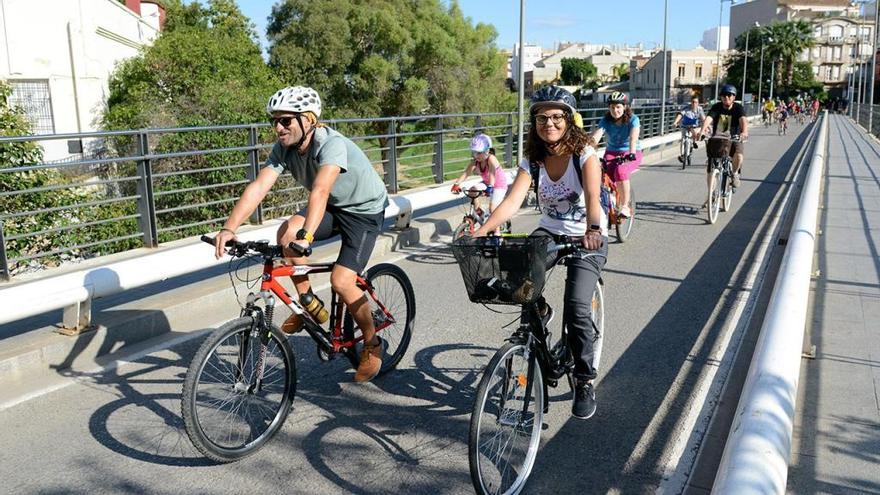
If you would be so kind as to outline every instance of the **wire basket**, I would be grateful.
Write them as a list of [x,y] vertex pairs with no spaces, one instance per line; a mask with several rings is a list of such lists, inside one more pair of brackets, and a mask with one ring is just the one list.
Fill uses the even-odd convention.
[[731,139],[728,137],[720,137],[716,136],[708,139],[706,146],[707,154],[708,158],[722,158],[729,156],[731,147]]
[[546,261],[548,254],[548,246],[553,240],[547,237],[511,237],[505,238],[483,237],[464,237],[455,241],[452,246],[453,254],[458,263],[469,298],[474,303],[521,305],[535,302],[541,296],[546,280]]

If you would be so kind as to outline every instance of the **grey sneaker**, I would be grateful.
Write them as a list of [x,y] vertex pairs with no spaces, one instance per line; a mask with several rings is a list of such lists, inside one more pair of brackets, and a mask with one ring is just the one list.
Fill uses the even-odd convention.
[[572,414],[575,418],[582,419],[588,419],[595,414],[597,407],[595,391],[592,383],[580,380],[576,380],[572,408]]
[[739,188],[741,183],[740,177],[741,173],[740,174],[739,172],[734,174],[732,181],[732,186],[735,188]]

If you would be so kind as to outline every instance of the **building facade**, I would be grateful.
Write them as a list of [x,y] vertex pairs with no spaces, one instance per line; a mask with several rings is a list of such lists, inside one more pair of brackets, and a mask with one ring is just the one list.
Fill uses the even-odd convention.
[[720,42],[721,51],[726,51],[729,47],[729,26],[721,26],[720,31],[720,38],[719,35],[719,29],[717,26],[704,31],[700,46],[708,50],[717,50]]
[[[139,50],[157,37],[164,21],[164,8],[159,0],[126,0],[125,5],[117,0],[0,0],[0,35],[4,48],[0,50],[0,78],[9,82],[13,89],[11,103],[24,109],[33,126],[34,134],[56,134],[94,131],[106,101],[109,76],[118,62],[138,54]],[[82,142],[47,140],[42,142],[45,160],[57,160],[82,152]]]
[[[540,61],[544,57],[541,45],[523,44],[523,64],[524,72],[529,72],[533,70],[536,62]],[[509,77],[513,80],[515,87],[518,87],[519,83],[520,64],[519,59],[519,43],[515,43],[509,65],[510,69],[510,73]],[[530,84],[524,87],[529,88]]]
[[[699,95],[704,101],[715,98],[714,89],[719,68],[717,51],[710,51],[701,47],[693,50],[669,50],[665,51],[667,73],[666,80],[668,89],[667,101],[685,103],[693,95]],[[663,66],[664,52],[658,52],[639,69],[637,61],[632,61],[629,84],[629,92],[634,102],[652,103],[661,101],[663,93]]]
[[845,0],[754,0],[731,6],[729,43],[734,44],[734,40],[757,22],[762,25],[801,19],[809,21],[813,26],[816,46],[802,53],[798,60],[811,63],[815,78],[832,97],[842,97],[846,91],[848,75],[852,66],[864,61],[869,61],[874,50],[870,45],[872,37],[875,3],[863,4]]

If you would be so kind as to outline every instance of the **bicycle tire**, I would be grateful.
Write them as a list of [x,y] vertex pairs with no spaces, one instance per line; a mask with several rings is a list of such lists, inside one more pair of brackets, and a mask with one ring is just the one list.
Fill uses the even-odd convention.
[[686,169],[690,162],[691,155],[692,151],[692,147],[688,139],[683,140],[681,145],[682,151],[681,156],[682,154],[682,170]]
[[[273,347],[279,354],[268,359],[263,355],[264,366],[270,365],[257,394],[250,390],[254,383],[246,384],[236,376],[239,370],[251,380],[261,353],[251,354],[258,347],[249,345],[262,342],[253,330],[253,317],[242,317],[226,323],[210,334],[195,354],[187,371],[182,390],[181,412],[187,434],[196,449],[211,460],[221,463],[237,461],[257,451],[277,434],[289,414],[296,391],[296,362],[294,354],[284,334],[275,325],[270,328],[266,353]],[[225,405],[231,406],[227,412],[218,412],[222,417],[223,426],[229,426],[225,432],[215,432],[213,427],[209,428],[210,410]],[[233,443],[233,424],[236,417],[244,423]],[[232,341],[226,350],[220,350],[224,343],[235,336],[239,336],[237,345]],[[270,396],[277,399],[277,407],[267,408]],[[275,377],[281,382],[265,381],[267,377]],[[242,363],[240,356],[243,352],[247,354]],[[255,395],[262,395],[257,404]],[[218,359],[216,363],[211,361],[214,356]],[[211,383],[211,378],[220,380]]]
[[594,344],[594,348],[593,361],[592,365],[594,370],[598,370],[600,363],[603,343],[604,341],[604,291],[602,287],[601,279],[597,283],[592,296],[591,305],[591,317],[597,335]]
[[710,176],[707,200],[708,220],[710,224],[714,224],[716,222],[718,215],[720,199],[720,179],[719,181],[720,171],[716,168],[714,168]]
[[721,199],[721,203],[720,207],[721,211],[726,212],[730,210],[732,206],[733,191],[732,182],[732,175],[729,175],[725,172],[722,177]]
[[[631,234],[636,213],[636,203],[634,189],[631,185],[630,190],[630,199],[629,203],[631,215],[627,218],[622,219],[618,215],[618,221],[615,226],[618,241],[622,243],[627,241]],[[618,190],[617,194],[621,194],[619,190]]]
[[[542,430],[545,399],[541,368],[536,361],[536,352],[530,352],[528,360],[522,357],[526,349],[526,344],[508,342],[496,352],[483,374],[478,387],[470,424],[468,454],[472,483],[477,494],[499,494],[512,495],[520,492],[528,479],[536,458]],[[522,451],[522,461],[515,466],[509,466],[502,457]],[[482,434],[494,424],[500,432],[494,434],[488,433],[489,443],[481,443]],[[522,405],[526,390],[530,390],[530,409],[523,414]],[[505,399],[493,404],[488,395],[500,391]],[[515,442],[517,438],[527,440],[519,451]],[[529,383],[528,373],[529,359],[534,372]],[[516,476],[507,487],[505,482],[509,474]],[[520,358],[516,368],[511,365],[516,355]],[[490,387],[496,378],[504,383]],[[486,411],[486,407],[499,409],[497,411]],[[522,390],[518,401],[515,393]],[[493,447],[501,447],[501,452],[497,452]],[[508,435],[504,438],[498,438],[504,433]]]
[[[382,363],[379,373],[381,375],[396,367],[406,352],[411,341],[416,313],[416,307],[414,291],[411,283],[404,270],[396,265],[385,263],[381,263],[370,268],[364,276],[374,288],[375,295],[395,318],[395,323],[381,330],[377,334],[384,341]],[[356,369],[359,365],[362,346],[360,345],[351,348],[347,354],[352,366]],[[353,335],[357,328],[350,312],[346,309],[344,327],[346,335]],[[365,294],[370,305],[371,312],[375,312],[379,308],[369,294]],[[390,277],[388,282],[381,281],[380,277]],[[397,297],[391,297],[393,291]],[[391,284],[396,282],[396,288]]]

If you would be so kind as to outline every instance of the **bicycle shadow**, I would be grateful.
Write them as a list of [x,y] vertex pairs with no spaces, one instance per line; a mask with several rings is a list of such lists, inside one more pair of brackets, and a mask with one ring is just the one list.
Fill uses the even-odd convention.
[[[235,463],[236,469],[272,469],[277,458],[304,463],[341,491],[353,493],[371,493],[441,491],[451,483],[470,485],[466,465],[469,417],[480,372],[496,349],[466,344],[443,344],[421,349],[414,354],[414,364],[388,373],[366,386],[351,383],[351,365],[343,358],[321,364],[308,337],[299,334],[291,339],[297,359],[299,385],[290,416],[277,437],[254,456]],[[218,465],[200,455],[189,442],[180,413],[180,392],[188,364],[203,339],[197,338],[164,352],[166,356],[149,355],[126,365],[124,371],[111,370],[79,377],[81,381],[106,393],[108,389],[116,398],[95,410],[89,419],[90,435],[103,446],[124,457],[156,465],[192,467],[205,467]],[[290,470],[290,464],[280,463],[276,469]],[[162,376],[152,375],[164,369]]]
[[665,202],[648,202],[638,201],[636,219],[639,222],[645,222],[680,225],[702,225],[706,223],[705,219],[697,216],[701,211],[700,205]]

